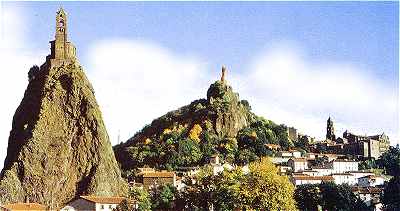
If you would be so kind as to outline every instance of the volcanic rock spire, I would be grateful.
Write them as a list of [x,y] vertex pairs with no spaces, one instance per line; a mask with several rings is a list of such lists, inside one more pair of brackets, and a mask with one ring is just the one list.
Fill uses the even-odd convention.
[[14,115],[8,143],[7,156],[0,177],[0,203],[31,201],[45,204],[51,209],[56,209],[73,199],[81,195],[96,195],[111,196],[124,195],[128,187],[121,176],[103,120],[100,110],[94,95],[94,91],[83,70],[76,58],[76,49],[67,39],[67,16],[62,8],[57,12],[56,21],[56,31],[55,40],[51,42],[51,53],[41,67],[35,66],[28,72],[29,83],[22,100]]

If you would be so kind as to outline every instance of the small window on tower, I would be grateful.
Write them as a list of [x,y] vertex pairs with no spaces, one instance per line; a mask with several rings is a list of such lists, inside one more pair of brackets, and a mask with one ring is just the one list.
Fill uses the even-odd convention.
[[59,27],[63,27],[64,25],[64,21],[61,19],[59,22]]

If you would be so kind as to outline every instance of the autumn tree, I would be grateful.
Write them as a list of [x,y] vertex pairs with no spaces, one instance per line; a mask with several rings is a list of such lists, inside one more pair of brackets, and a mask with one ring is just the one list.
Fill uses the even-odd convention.
[[197,176],[195,184],[188,183],[188,187],[186,188],[184,197],[186,198],[187,206],[191,209],[195,209],[208,210],[212,208],[215,210],[232,210],[236,209],[257,210],[296,210],[295,201],[293,198],[294,187],[289,181],[286,176],[280,176],[276,167],[266,158],[261,161],[255,162],[250,164],[250,173],[246,174],[239,167],[231,171],[226,170],[217,175],[213,175],[209,169],[207,173],[201,173]]

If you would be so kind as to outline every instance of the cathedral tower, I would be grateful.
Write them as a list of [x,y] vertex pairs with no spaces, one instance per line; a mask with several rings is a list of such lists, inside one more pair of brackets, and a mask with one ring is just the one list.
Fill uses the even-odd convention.
[[329,117],[327,121],[327,128],[326,139],[329,140],[334,141],[336,140],[334,132],[334,128],[333,121],[332,122],[331,117]]
[[61,8],[57,11],[56,18],[56,25],[55,40],[51,41],[50,40],[51,46],[51,55],[49,55],[50,59],[50,63],[51,67],[65,63],[69,63],[75,61],[76,61],[76,49],[72,43],[68,41],[67,24],[67,16],[63,8]]

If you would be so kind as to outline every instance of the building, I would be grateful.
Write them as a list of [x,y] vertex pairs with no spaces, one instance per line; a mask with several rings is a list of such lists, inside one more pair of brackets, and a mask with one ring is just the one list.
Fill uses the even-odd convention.
[[343,173],[351,171],[358,171],[358,162],[356,161],[341,159],[337,159],[332,161],[333,171],[333,173]]
[[369,176],[366,176],[358,178],[358,185],[361,187],[371,187],[380,186],[384,185],[384,178],[380,176],[371,175],[367,175]]
[[300,175],[293,175],[291,178],[291,182],[296,186],[306,184],[319,184],[323,182],[334,182],[334,178],[331,176],[318,176]]
[[280,145],[276,144],[265,144],[265,145],[269,150],[278,151],[281,149]]
[[68,40],[68,36],[67,30],[68,32],[67,21],[68,21],[67,16],[62,7],[57,11],[56,20],[56,27],[55,40],[50,41],[51,47],[51,54],[46,57],[46,64],[50,64],[50,68],[57,65],[73,63],[77,62],[76,55],[76,49],[74,45]]
[[292,155],[292,157],[297,158],[303,157],[302,156],[302,155],[300,151],[296,150],[289,150],[289,151]]
[[334,179],[334,182],[339,185],[341,184],[356,185],[358,181],[357,180],[353,174],[349,173],[335,173],[331,175]]
[[287,130],[287,134],[290,140],[293,141],[297,141],[298,139],[298,133],[296,128],[292,127],[288,127]]
[[[111,211],[115,209],[122,201],[127,199],[124,197],[114,197],[92,196],[80,196],[79,198],[74,200],[69,203],[65,207],[60,210],[63,211]],[[133,201],[129,201],[130,204],[133,204]]]
[[220,163],[219,156],[217,155],[212,155],[210,158],[210,164],[212,165],[215,164],[213,165],[218,165]]
[[318,174],[320,173],[319,172],[315,170],[302,170],[304,171],[299,171],[299,173],[310,176],[322,176]]
[[334,132],[334,128],[333,121],[332,122],[331,117],[329,117],[327,121],[327,127],[326,136],[326,140],[335,141],[336,139]]
[[32,210],[39,211],[43,211],[47,210],[47,207],[44,205],[37,203],[31,203],[27,202],[29,203],[15,203],[3,205],[0,205],[0,211],[34,211]]
[[348,142],[349,143],[344,145],[343,152],[346,154],[358,155],[363,157],[374,158],[376,159],[385,152],[388,151],[390,145],[389,138],[388,136],[383,133],[379,135],[367,136],[356,135],[352,133],[351,133],[346,130],[343,134],[343,138],[345,138]]
[[358,178],[359,178],[371,175],[376,175],[372,172],[366,171],[350,171],[346,173],[350,173],[354,175],[355,179],[357,179],[357,183],[358,182]]
[[294,172],[297,172],[302,171],[308,169],[308,163],[307,159],[303,158],[292,158],[288,160],[288,166],[291,167]]
[[154,172],[142,172],[144,173],[140,175],[144,188],[149,189],[156,186],[170,184],[174,186],[176,186],[176,176],[175,172],[163,171],[156,171]]
[[320,176],[327,176],[332,174],[333,172],[333,170],[331,166],[322,166],[320,167],[313,167],[312,170],[317,172],[317,175]]
[[353,193],[363,201],[364,201],[366,205],[373,208],[373,210],[377,211],[382,210],[382,205],[380,201],[380,195],[382,194],[383,190],[383,188],[371,187],[353,187],[352,190]]

